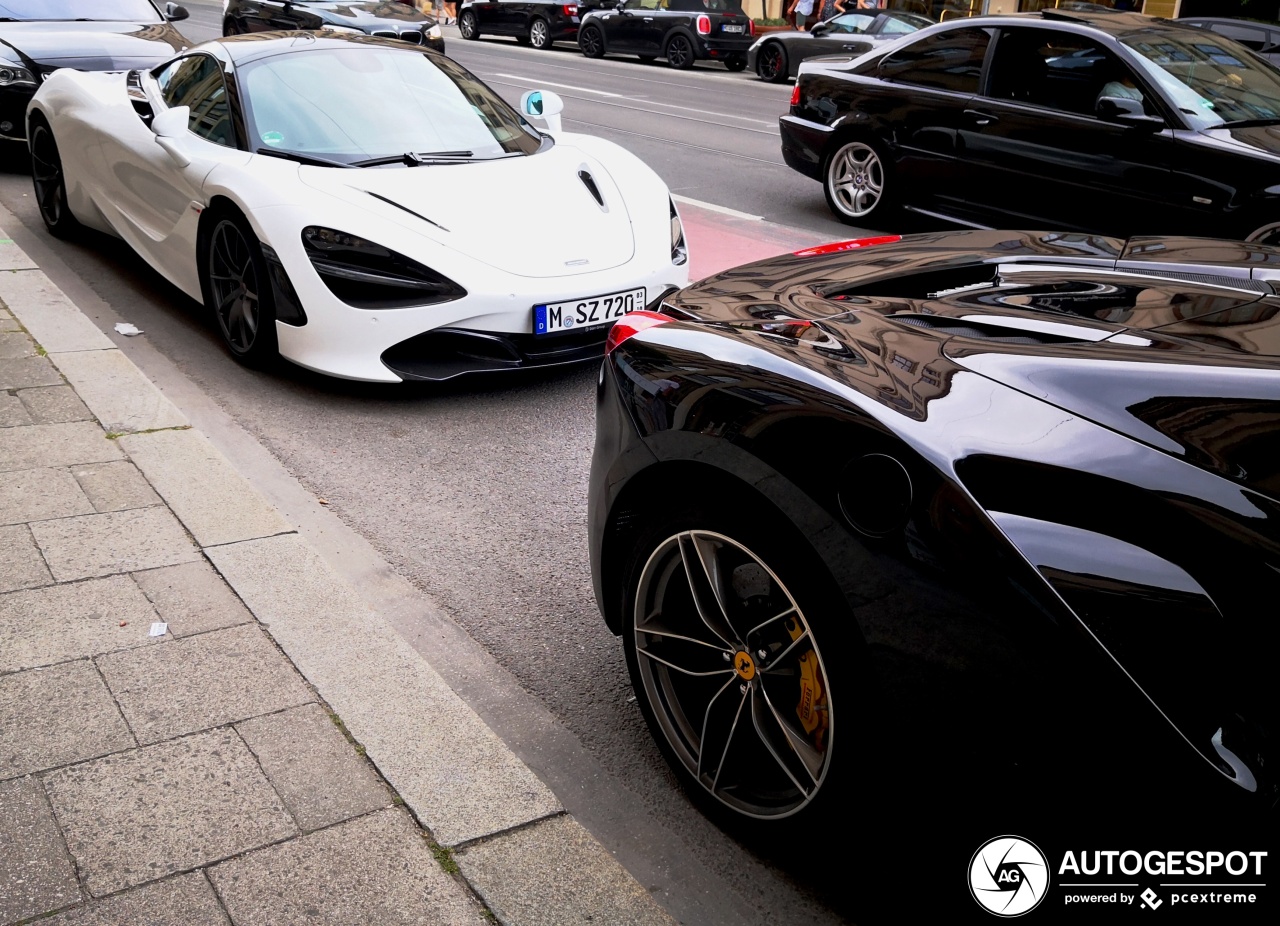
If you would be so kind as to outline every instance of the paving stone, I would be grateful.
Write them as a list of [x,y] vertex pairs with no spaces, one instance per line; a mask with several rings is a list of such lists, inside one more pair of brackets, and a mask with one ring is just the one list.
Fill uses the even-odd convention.
[[0,594],[0,672],[36,667],[143,645],[156,641],[148,636],[150,625],[156,618],[155,611],[133,581],[127,576]]
[[90,420],[92,416],[88,409],[69,385],[57,385],[19,390],[17,395],[37,424],[56,424]]
[[130,461],[117,461],[108,463],[88,464],[72,467],[71,472],[96,511],[106,512],[145,507],[161,504],[161,500],[135,466]]
[[[50,584],[53,580],[29,529],[26,525],[0,526],[0,593]],[[3,654],[0,652],[0,664],[3,664]]]
[[17,395],[6,392],[0,392],[0,428],[16,427],[33,424],[34,422],[30,414]]
[[489,839],[460,851],[456,857],[462,873],[501,922],[529,926],[672,926],[675,922],[650,895],[584,828],[569,816],[559,816]]
[[101,656],[97,663],[139,741],[146,744],[291,707],[314,700],[314,696],[291,665],[257,625],[246,625],[170,642],[164,645]]
[[422,658],[344,582],[338,580],[304,539],[293,534],[210,548],[205,553],[298,667],[341,718],[385,778],[442,845],[451,846],[539,819],[562,809],[554,795]]
[[19,389],[38,386],[58,385],[63,383],[62,377],[47,357],[39,355],[6,360],[0,367],[0,389]]
[[132,889],[105,899],[92,902],[39,922],[39,926],[230,926],[211,887],[202,873],[193,872]]
[[111,349],[114,345],[66,296],[44,273],[37,269],[20,272],[0,272],[0,298],[38,342],[49,352]]
[[101,428],[94,422],[72,422],[0,430],[0,472],[108,461],[123,459],[124,455],[117,443],[107,439]]
[[61,469],[36,469],[7,473],[0,482],[0,524],[11,524],[68,517],[93,512],[93,507],[76,481],[67,470]]
[[391,805],[391,793],[377,778],[365,760],[360,757],[321,705],[315,703],[244,722],[236,727],[258,759],[262,768],[303,830],[309,831],[371,812]]
[[51,354],[53,361],[106,430],[114,432],[133,432],[150,429],[186,426],[188,421],[160,390],[118,349],[68,352]]
[[121,437],[121,445],[174,512],[202,546],[222,544],[289,532],[292,527],[228,462],[201,433],[193,430],[169,431]]
[[23,332],[0,332],[0,360],[8,361],[13,359],[37,356],[35,344],[29,335]]
[[177,637],[253,622],[253,617],[224,581],[206,561],[200,561],[136,573],[133,578],[155,607],[161,619],[167,622],[169,632]]
[[0,331],[9,332],[22,330],[19,323],[8,311],[0,308]]
[[404,811],[386,810],[217,865],[208,872],[234,923],[258,926],[357,926],[362,923],[383,926],[477,926],[491,922],[457,880],[447,874],[433,858],[428,845]]
[[133,510],[80,516],[31,524],[32,533],[55,579],[60,582],[141,570],[197,560],[200,553],[173,514],[161,506]]
[[222,729],[145,748],[112,755],[49,773],[44,784],[83,881],[91,894],[98,896],[183,871],[284,839],[298,832],[246,745],[232,729]]
[[82,660],[42,669],[36,669],[0,676],[0,779],[7,779],[133,747],[135,742],[100,676],[90,661]]
[[73,866],[39,782],[32,778],[0,782],[0,878],[0,923],[10,923],[77,903],[81,898]]

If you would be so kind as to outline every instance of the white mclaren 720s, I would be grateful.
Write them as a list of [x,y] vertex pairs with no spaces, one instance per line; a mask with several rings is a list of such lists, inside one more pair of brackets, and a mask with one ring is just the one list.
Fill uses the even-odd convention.
[[442,380],[472,372],[561,364],[599,358],[611,322],[688,282],[688,255],[676,207],[663,181],[639,159],[610,141],[560,130],[560,98],[537,90],[525,93],[518,111],[449,57],[391,40],[346,34],[291,32],[225,38],[196,46],[156,67],[126,72],[55,71],[40,86],[27,113],[34,186],[43,220],[54,235],[67,236],[85,226],[122,238],[162,276],[207,307],[232,355],[250,365],[280,355],[301,366],[333,376],[365,381]]

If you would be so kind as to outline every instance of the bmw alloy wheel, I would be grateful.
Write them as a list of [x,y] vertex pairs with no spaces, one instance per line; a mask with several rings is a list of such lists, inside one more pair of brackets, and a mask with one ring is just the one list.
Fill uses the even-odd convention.
[[870,216],[885,198],[885,169],[880,157],[874,148],[864,142],[851,142],[840,148],[829,163],[825,183],[829,201],[842,217],[861,219]]
[[654,723],[676,760],[706,793],[736,814],[755,819],[782,819],[801,812],[815,799],[828,776],[835,726],[828,671],[809,621],[793,594],[761,558],[730,536],[710,530],[684,530],[659,543],[646,562],[638,580],[630,641],[636,686]]

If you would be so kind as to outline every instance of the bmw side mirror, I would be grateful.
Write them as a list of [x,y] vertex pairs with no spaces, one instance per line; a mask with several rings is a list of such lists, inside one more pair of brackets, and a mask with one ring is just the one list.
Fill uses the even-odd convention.
[[1137,126],[1143,126],[1151,128],[1162,128],[1166,123],[1159,117],[1146,114],[1142,101],[1123,97],[1102,97],[1097,101],[1095,112],[1101,119]]
[[183,148],[181,140],[189,131],[190,109],[187,105],[166,110],[154,116],[151,122],[151,128],[155,134],[157,142],[170,156],[179,167],[186,167],[190,162],[190,158]]
[[551,134],[558,134],[561,130],[561,113],[563,109],[563,101],[557,94],[548,91],[532,90],[524,93],[521,98],[520,110],[535,126]]
[[190,12],[183,6],[173,2],[166,3],[165,14],[166,19],[171,22],[184,20],[190,17]]

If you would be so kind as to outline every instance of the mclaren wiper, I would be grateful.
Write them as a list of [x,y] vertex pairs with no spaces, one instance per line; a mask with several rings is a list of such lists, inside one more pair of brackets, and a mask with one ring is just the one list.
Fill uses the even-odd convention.
[[351,168],[357,166],[354,164],[286,150],[271,148],[260,148],[254,153],[295,161],[299,163],[317,166],[323,166],[345,168]]
[[472,158],[474,154],[469,150],[456,150],[454,151],[420,152],[406,152],[400,155],[376,158],[353,162],[353,166],[364,167],[397,163],[401,163],[407,166],[421,166],[429,164],[449,163]]
[[1211,128],[1242,128],[1280,125],[1280,118],[1274,117],[1262,118],[1249,119],[1226,122]]

